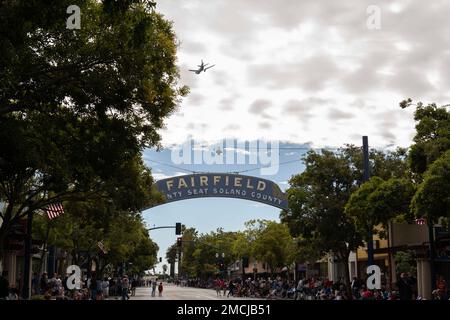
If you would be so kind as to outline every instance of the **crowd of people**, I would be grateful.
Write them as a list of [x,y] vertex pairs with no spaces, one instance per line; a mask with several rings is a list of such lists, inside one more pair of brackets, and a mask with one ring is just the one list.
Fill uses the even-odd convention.
[[[31,280],[31,293],[32,299],[59,300],[93,300],[116,299],[128,300],[131,296],[135,296],[136,288],[140,286],[148,285],[149,283],[137,277],[130,279],[127,275],[111,277],[102,277],[98,276],[94,273],[81,279],[80,289],[69,289],[67,286],[68,275],[62,277],[55,272],[51,277],[45,272],[40,275],[34,273]],[[16,288],[15,284],[10,285],[6,278],[6,274],[2,274],[0,278],[0,299],[16,300],[20,300],[20,288]],[[156,283],[156,280],[152,282]]]
[[[329,279],[317,277],[303,278],[296,283],[294,281],[278,277],[274,278],[248,278],[244,280],[237,278],[233,280],[227,280],[219,278],[204,280],[197,279],[189,280],[185,280],[177,283],[178,285],[214,289],[218,297],[248,297],[270,299],[318,300],[350,300],[349,294],[343,279],[336,281],[330,281]],[[397,281],[390,290],[386,286],[382,285],[380,289],[371,290],[366,287],[365,282],[355,277],[351,282],[351,298],[354,300],[421,300],[424,298],[417,294],[417,282],[415,278],[409,274],[405,273],[401,273]],[[450,296],[447,285],[444,279],[441,276],[436,283],[436,288],[433,292],[432,297],[433,300],[448,300]]]
[[[292,280],[280,277],[272,278],[249,278],[245,279],[239,278],[228,280],[219,278],[201,279],[175,280],[175,285],[202,288],[209,288],[215,290],[217,297],[248,297],[270,299],[319,300],[349,300],[349,291],[353,300],[423,300],[417,293],[417,280],[408,273],[401,273],[393,287],[389,289],[382,285],[379,290],[370,290],[365,286],[365,282],[355,277],[351,282],[351,290],[347,290],[343,279],[334,282],[327,279],[318,277],[302,278],[296,283]],[[142,279],[135,277],[130,279],[127,275],[101,278],[94,273],[87,277],[82,278],[80,289],[74,289],[70,290],[67,286],[68,275],[63,278],[56,273],[49,277],[46,272],[40,275],[34,273],[31,282],[32,297],[37,297],[48,300],[72,299],[77,300],[93,300],[116,299],[128,300],[135,295],[137,287],[143,286],[151,288],[151,296],[155,297],[157,292],[161,298],[163,291],[163,284],[155,279]],[[0,278],[0,299],[16,300],[20,299],[20,288],[16,288],[14,284],[10,286],[4,273]],[[448,300],[450,296],[449,288],[443,277],[439,276],[436,283],[436,288],[432,293],[432,300]]]
[[261,278],[252,279],[250,278],[242,280],[240,277],[232,280],[227,280],[218,278],[205,280],[197,279],[183,280],[175,283],[178,285],[202,288],[213,288],[219,297],[251,297],[273,299],[281,298],[282,299],[293,299],[295,295],[295,283],[291,280],[289,281],[280,277],[274,279],[268,278],[267,279]]

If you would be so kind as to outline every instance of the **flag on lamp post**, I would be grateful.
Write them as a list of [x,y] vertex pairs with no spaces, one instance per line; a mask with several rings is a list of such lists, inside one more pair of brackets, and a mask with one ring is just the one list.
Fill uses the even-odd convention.
[[107,254],[108,251],[106,249],[102,241],[99,241],[97,244],[99,248],[103,253],[103,254]]
[[46,207],[45,210],[49,219],[51,220],[58,217],[61,214],[65,212],[61,203],[57,203],[55,204],[51,204]]

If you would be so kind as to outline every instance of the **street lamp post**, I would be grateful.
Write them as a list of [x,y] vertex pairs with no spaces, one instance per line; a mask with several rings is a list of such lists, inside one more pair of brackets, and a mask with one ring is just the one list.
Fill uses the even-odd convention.
[[23,299],[30,299],[30,275],[32,267],[31,249],[32,243],[32,223],[33,213],[30,209],[27,216],[27,226],[25,242],[24,266],[23,281],[22,295]]
[[[225,254],[223,251],[220,255],[217,251],[215,255],[215,256],[219,263],[220,273],[223,278],[225,278],[224,269],[224,262]],[[221,257],[220,261],[219,258],[219,257]]]
[[[367,136],[363,136],[363,182],[367,182],[370,178],[370,170],[369,153],[368,138]],[[373,265],[374,261],[374,257],[373,238],[372,232],[368,232],[370,233],[367,236],[368,241],[367,244],[367,264],[368,266]],[[373,227],[372,225],[371,228]]]

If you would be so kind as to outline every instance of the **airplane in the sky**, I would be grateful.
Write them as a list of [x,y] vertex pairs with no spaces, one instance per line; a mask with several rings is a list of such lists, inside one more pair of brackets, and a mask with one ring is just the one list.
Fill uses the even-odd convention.
[[199,68],[195,70],[188,70],[194,72],[197,74],[199,74],[203,71],[204,72],[209,69],[215,66],[216,65],[212,65],[207,67],[208,64],[209,66],[209,63],[204,64],[203,60],[201,60],[201,64],[197,66],[199,67]]

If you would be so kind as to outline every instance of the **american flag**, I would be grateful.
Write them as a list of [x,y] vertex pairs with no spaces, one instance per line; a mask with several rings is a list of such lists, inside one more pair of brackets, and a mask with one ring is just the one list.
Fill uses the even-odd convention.
[[46,207],[45,210],[49,219],[53,219],[57,217],[61,214],[65,212],[61,203],[56,203],[58,204],[51,204]]
[[99,241],[97,244],[100,250],[105,254],[107,253],[107,250],[106,250],[104,245],[102,241]]
[[419,219],[415,219],[415,223],[418,225],[423,225],[427,224],[426,221],[426,219],[424,218],[417,218]]

